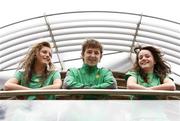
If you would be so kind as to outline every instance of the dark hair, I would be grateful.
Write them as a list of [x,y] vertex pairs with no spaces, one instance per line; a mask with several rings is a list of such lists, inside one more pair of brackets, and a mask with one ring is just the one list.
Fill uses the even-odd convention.
[[101,55],[101,57],[103,52],[103,48],[101,44],[101,43],[96,40],[92,39],[87,39],[82,45],[82,50],[81,54],[84,55],[84,51],[85,52],[87,48],[96,48],[100,50]]
[[140,51],[142,50],[146,50],[150,51],[156,63],[154,66],[154,68],[153,72],[158,76],[160,77],[160,81],[162,84],[164,79],[167,75],[167,74],[171,73],[171,70],[169,66],[166,62],[163,58],[162,59],[163,55],[160,51],[160,50],[152,46],[148,46],[144,47],[138,46],[140,47],[136,47],[134,50],[134,51],[136,54],[136,61],[134,65],[134,71],[135,69],[146,82],[147,80],[147,75],[140,67],[138,61],[139,58],[138,57]]

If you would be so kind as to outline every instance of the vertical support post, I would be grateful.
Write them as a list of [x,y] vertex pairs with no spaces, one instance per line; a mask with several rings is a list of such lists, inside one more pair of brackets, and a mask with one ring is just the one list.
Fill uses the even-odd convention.
[[63,65],[60,59],[59,52],[56,42],[54,38],[54,36],[52,32],[52,30],[48,21],[47,20],[47,16],[46,15],[44,16],[46,24],[48,28],[48,30],[50,34],[50,36],[54,45],[55,49],[56,53],[57,51],[57,56],[61,69],[61,70],[65,70],[64,69]]

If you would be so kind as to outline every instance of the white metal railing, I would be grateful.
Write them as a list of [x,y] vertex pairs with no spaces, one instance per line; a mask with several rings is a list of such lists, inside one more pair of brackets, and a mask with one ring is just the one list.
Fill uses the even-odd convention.
[[0,98],[5,97],[19,96],[36,95],[51,95],[49,94],[60,96],[78,95],[81,94],[85,95],[90,94],[101,95],[103,94],[111,96],[115,96],[130,95],[149,95],[166,96],[180,96],[180,91],[171,91],[153,90],[137,90],[119,89],[53,89],[49,90],[25,90],[7,91],[0,91]]

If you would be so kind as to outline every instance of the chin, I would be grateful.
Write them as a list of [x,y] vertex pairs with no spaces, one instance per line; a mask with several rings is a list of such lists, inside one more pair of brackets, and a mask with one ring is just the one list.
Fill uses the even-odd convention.
[[90,66],[94,66],[98,64],[96,64],[87,64]]
[[142,70],[145,70],[150,67],[141,67]]
[[47,62],[42,62],[43,65],[47,65],[49,63]]
[[152,69],[149,67],[142,67],[141,69],[146,72],[150,72],[148,71]]
[[148,65],[143,65],[139,66],[143,69],[146,68],[150,68],[150,66]]

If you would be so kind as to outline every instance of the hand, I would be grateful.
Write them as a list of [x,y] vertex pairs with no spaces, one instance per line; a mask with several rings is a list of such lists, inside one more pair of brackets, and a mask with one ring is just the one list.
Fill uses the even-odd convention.
[[89,86],[85,86],[82,88],[87,89],[91,89],[91,87]]
[[146,87],[146,90],[152,90],[152,88],[150,87]]
[[45,100],[47,98],[43,95],[40,95],[36,96],[38,100]]

